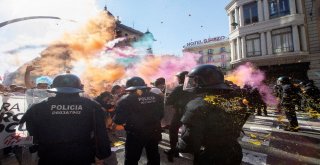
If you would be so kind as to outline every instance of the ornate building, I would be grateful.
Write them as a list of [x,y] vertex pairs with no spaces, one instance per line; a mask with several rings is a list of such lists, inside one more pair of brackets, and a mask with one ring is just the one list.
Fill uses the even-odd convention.
[[197,63],[202,64],[212,64],[216,66],[221,68],[224,72],[230,69],[230,46],[228,38],[223,36],[219,37],[210,38],[206,39],[197,41],[190,42],[186,44],[183,48],[183,52],[188,52],[197,53],[202,55]]
[[290,76],[296,79],[303,80],[312,79],[320,86],[320,15],[320,2],[317,0],[232,0],[225,8],[229,17],[229,38],[231,49],[231,64],[236,66],[246,62],[251,62],[266,71],[267,78],[273,81],[276,77],[285,75]]

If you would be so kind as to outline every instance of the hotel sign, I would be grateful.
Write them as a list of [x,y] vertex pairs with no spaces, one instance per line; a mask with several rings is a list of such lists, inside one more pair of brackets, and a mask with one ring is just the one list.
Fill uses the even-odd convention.
[[187,43],[184,47],[183,45],[184,49],[185,47],[189,47],[193,46],[200,45],[213,42],[221,41],[227,38],[224,36],[218,36],[220,37],[209,38],[201,40],[191,42]]

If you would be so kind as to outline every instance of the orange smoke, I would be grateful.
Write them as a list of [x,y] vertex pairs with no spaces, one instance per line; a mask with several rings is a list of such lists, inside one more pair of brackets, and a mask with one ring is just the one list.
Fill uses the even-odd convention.
[[87,80],[83,82],[86,89],[93,89],[91,90],[87,90],[88,94],[93,95],[103,91],[103,84],[106,82],[111,82],[121,77],[124,73],[124,69],[115,65],[108,66],[104,65],[99,67],[91,65],[92,61],[103,48],[105,43],[115,38],[115,29],[116,25],[114,17],[104,11],[100,13],[94,18],[90,20],[76,32],[68,32],[59,40],[53,43],[41,53],[41,57],[32,61],[32,65],[36,66],[40,69],[37,69],[32,73],[38,76],[46,75],[49,76],[54,77],[59,74],[64,73],[73,69],[77,63],[77,61],[83,61],[87,65],[83,66],[84,70],[80,76],[82,80]]
[[137,64],[136,73],[138,75],[143,75],[143,77],[146,82],[146,83],[150,83],[150,82],[154,81],[155,72],[156,73],[158,73],[159,67],[162,61],[162,57],[160,56],[147,56],[138,66]]
[[110,89],[107,88],[109,87],[116,81],[120,79],[122,79],[125,74],[125,69],[122,65],[111,64],[101,68],[102,67],[88,66],[85,69],[85,71],[81,77],[85,86],[85,92],[89,94],[91,96],[96,96],[102,92]]
[[114,30],[116,26],[114,18],[108,14],[104,13],[106,12],[101,12],[97,17],[89,21],[86,25],[86,26],[79,30],[78,32],[72,33],[67,34],[63,37],[62,42],[68,45],[72,51],[71,54],[73,58],[78,59],[89,58],[96,54],[96,53],[100,52],[106,42],[111,40],[115,38]]

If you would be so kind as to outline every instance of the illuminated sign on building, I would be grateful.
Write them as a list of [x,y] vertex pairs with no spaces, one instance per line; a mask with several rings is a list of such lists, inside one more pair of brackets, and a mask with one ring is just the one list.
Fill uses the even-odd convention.
[[184,47],[183,45],[184,49],[185,47],[189,47],[199,45],[208,43],[213,42],[221,41],[227,38],[224,36],[221,36],[217,37],[211,38],[195,41],[187,43]]

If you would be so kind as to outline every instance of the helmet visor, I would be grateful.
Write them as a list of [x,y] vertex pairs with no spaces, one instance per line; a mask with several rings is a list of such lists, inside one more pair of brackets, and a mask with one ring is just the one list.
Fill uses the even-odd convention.
[[185,79],[183,87],[184,92],[185,91],[191,91],[195,88],[197,87],[197,83],[195,79],[195,77],[190,77],[186,76]]

